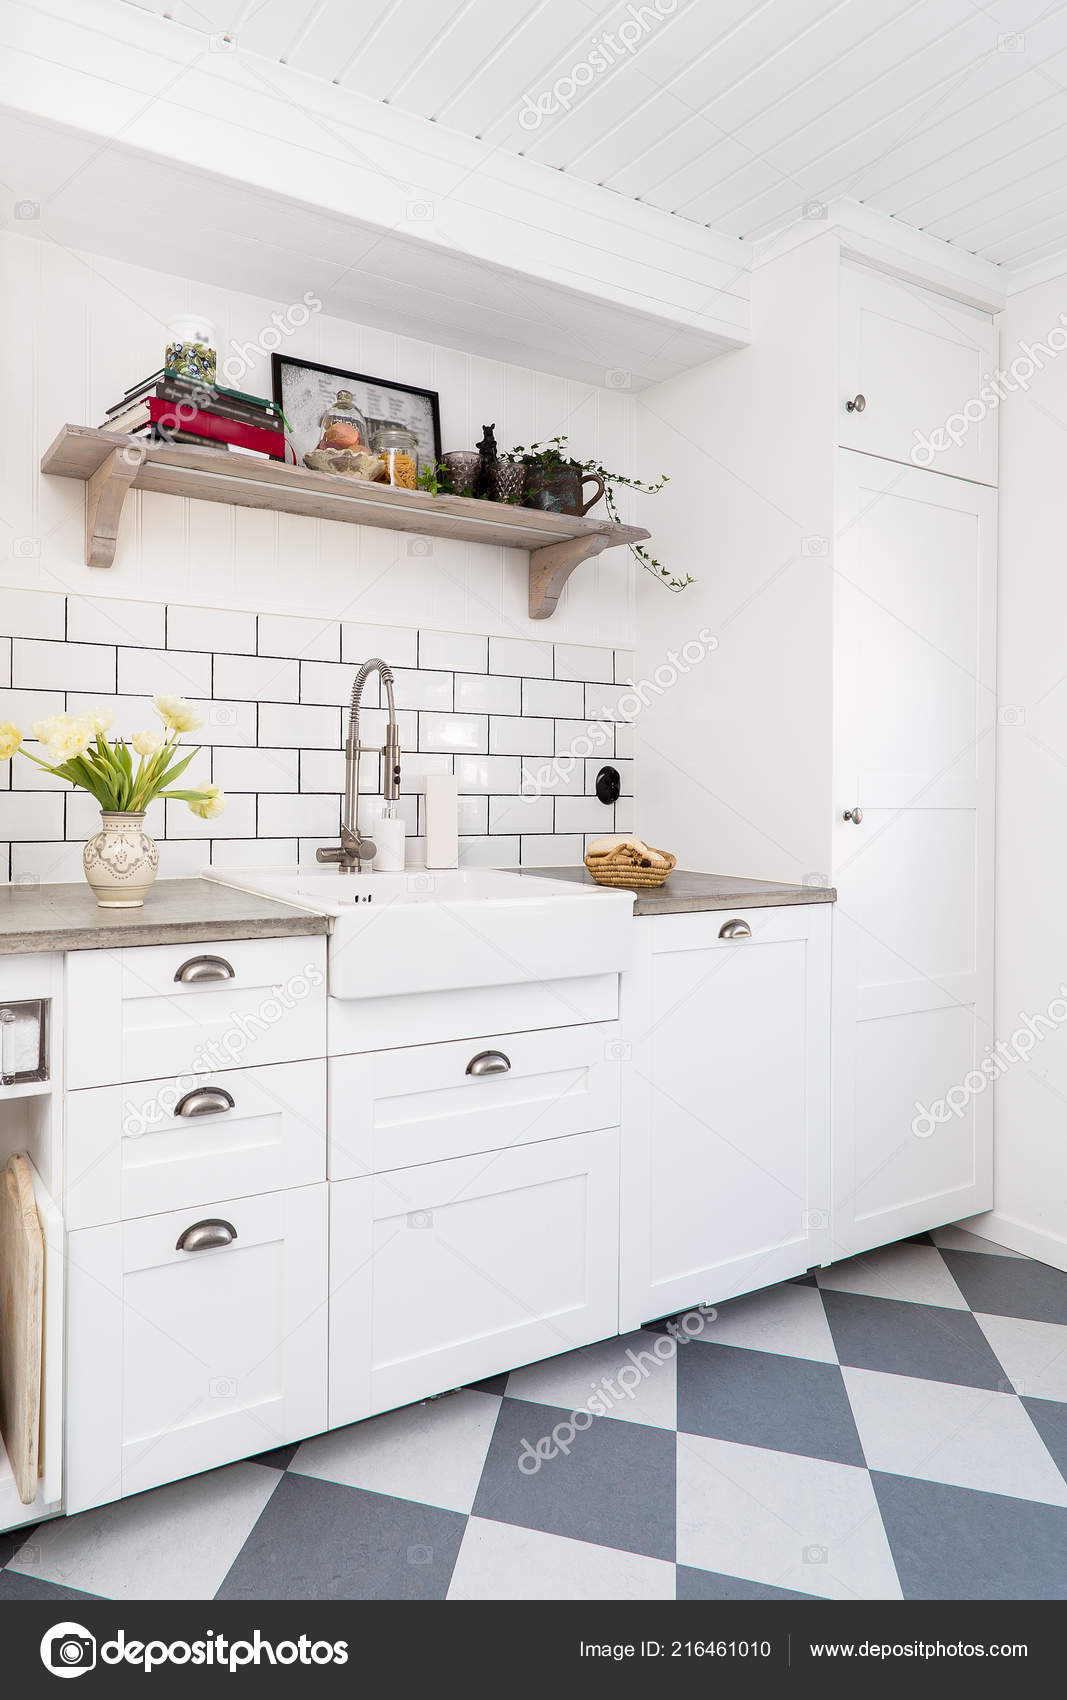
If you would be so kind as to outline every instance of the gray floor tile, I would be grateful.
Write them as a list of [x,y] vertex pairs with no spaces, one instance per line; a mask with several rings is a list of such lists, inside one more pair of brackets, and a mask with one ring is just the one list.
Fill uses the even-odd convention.
[[997,1390],[1005,1389],[1008,1378],[971,1313],[932,1305],[870,1297],[851,1293],[823,1290],[822,1299],[839,1359],[843,1365]]
[[713,1343],[679,1354],[677,1370],[678,1431],[863,1467],[865,1460],[848,1396],[838,1365]]
[[1067,1571],[1063,1562],[1067,1544],[1067,1509],[872,1471],[871,1477],[905,1599],[1067,1599]]
[[1004,1257],[951,1249],[941,1248],[941,1255],[972,1309],[983,1314],[994,1314],[1057,1324],[1067,1324],[1067,1273],[1030,1259]]
[[1067,1405],[1061,1402],[1023,1396],[1021,1402],[1065,1480],[1067,1480]]
[[[572,1436],[566,1426],[556,1435],[556,1456],[541,1458],[539,1469],[520,1470],[519,1457],[530,1458],[523,1441],[533,1448],[569,1422],[570,1411],[506,1397],[503,1401],[473,1510],[476,1516],[671,1561],[675,1555],[675,1433],[655,1427],[596,1417]],[[558,1449],[559,1441],[569,1449],[564,1453]]]
[[221,1599],[281,1600],[286,1599],[444,1599],[467,1520],[463,1515],[289,1472],[281,1480],[215,1598]]
[[818,1597],[739,1578],[706,1571],[679,1564],[677,1568],[677,1599],[698,1601],[787,1600],[812,1600]]
[[81,1600],[94,1600],[101,1597],[75,1589],[4,1569],[0,1571],[0,1600],[38,1600],[42,1601]]
[[35,1531],[40,1525],[30,1524],[10,1530],[0,1532],[0,1568],[7,1564],[8,1560],[27,1542],[32,1542]]

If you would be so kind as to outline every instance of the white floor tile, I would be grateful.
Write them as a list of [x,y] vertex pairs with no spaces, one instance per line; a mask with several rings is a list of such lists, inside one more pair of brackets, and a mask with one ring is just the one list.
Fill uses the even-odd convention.
[[678,1562],[823,1597],[838,1599],[901,1599],[901,1591],[869,1475],[864,1469],[684,1434],[678,1441]]
[[938,1247],[981,1253],[1025,1260],[1022,1254],[979,1236],[954,1224],[932,1231],[932,1237]]
[[1067,1402],[1067,1326],[989,1314],[974,1313],[977,1321],[1016,1392],[1027,1396]]
[[49,1523],[34,1531],[25,1559],[17,1555],[8,1566],[19,1573],[118,1600],[207,1600],[213,1598],[281,1478],[281,1472],[260,1464],[240,1463],[176,1482],[72,1517]]
[[500,1398],[478,1391],[466,1390],[448,1397],[408,1406],[316,1438],[301,1445],[290,1466],[294,1472],[463,1513],[471,1510],[499,1410]]
[[819,1288],[883,1298],[908,1301],[964,1310],[969,1308],[964,1297],[936,1248],[903,1242],[842,1261],[817,1272]]
[[704,1332],[693,1342],[696,1348],[702,1342],[731,1345],[832,1363],[838,1360],[818,1289],[811,1286],[785,1283],[778,1286],[728,1301],[716,1307],[716,1316],[707,1320]]
[[584,1409],[590,1401],[596,1414],[671,1429],[676,1426],[676,1350],[690,1350],[688,1344],[676,1348],[670,1357],[656,1355],[656,1344],[665,1354],[664,1340],[673,1345],[669,1335],[641,1331],[587,1347],[511,1372],[507,1386],[508,1396],[559,1407],[568,1411]]
[[675,1566],[669,1562],[473,1517],[469,1519],[448,1592],[448,1600],[673,1600],[675,1596]]
[[867,1463],[871,1469],[1067,1507],[1067,1486],[1016,1395],[843,1366],[842,1371]]

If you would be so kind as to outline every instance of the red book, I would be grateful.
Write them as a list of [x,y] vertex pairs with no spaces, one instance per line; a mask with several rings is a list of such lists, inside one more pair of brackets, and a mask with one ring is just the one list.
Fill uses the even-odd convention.
[[196,410],[153,396],[147,398],[149,416],[154,424],[211,438],[216,441],[230,443],[267,454],[273,458],[285,460],[285,439],[283,433],[249,425],[208,412]]

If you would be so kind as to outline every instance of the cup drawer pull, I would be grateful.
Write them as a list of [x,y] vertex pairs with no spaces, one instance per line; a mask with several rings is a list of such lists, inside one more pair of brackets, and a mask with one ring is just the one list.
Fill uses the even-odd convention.
[[511,1069],[510,1059],[501,1051],[491,1050],[476,1054],[467,1065],[466,1074],[479,1077],[506,1073]]
[[223,1219],[206,1219],[190,1226],[180,1235],[176,1243],[176,1251],[193,1252],[228,1246],[238,1239],[237,1231],[232,1224]]
[[235,1108],[235,1100],[228,1091],[219,1087],[194,1088],[185,1094],[175,1107],[175,1116],[191,1117],[224,1112]]
[[740,919],[734,919],[727,922],[720,928],[718,937],[729,940],[735,939],[748,938],[752,937],[750,925],[745,921]]
[[174,976],[175,983],[191,984],[226,980],[235,978],[235,972],[231,964],[222,957],[211,955],[201,955],[189,959],[179,967]]

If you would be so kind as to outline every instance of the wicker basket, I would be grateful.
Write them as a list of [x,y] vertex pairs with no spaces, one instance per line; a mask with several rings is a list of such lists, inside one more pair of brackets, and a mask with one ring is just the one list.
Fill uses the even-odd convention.
[[609,887],[637,889],[649,889],[661,886],[676,866],[676,857],[669,852],[657,851],[656,854],[666,858],[667,866],[647,867],[635,863],[629,856],[609,853],[592,859],[586,857],[585,866],[597,883]]

